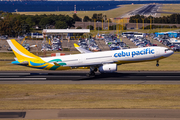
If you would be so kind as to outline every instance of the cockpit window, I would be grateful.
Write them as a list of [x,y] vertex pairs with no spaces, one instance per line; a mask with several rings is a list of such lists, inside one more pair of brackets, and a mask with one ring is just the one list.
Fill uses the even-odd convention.
[[165,49],[165,51],[169,51],[171,49]]

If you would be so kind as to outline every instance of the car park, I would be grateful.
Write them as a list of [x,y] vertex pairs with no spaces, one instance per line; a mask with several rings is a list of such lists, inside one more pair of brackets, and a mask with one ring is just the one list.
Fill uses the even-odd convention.
[[9,38],[8,37],[7,35],[2,35],[1,37],[0,35],[0,39],[4,40]]
[[91,46],[88,48],[92,51],[101,51],[101,49],[97,46]]
[[23,47],[29,51],[30,51],[30,45],[27,43],[21,45],[23,46]]
[[41,50],[42,51],[52,51],[52,49],[50,45],[48,44],[43,44]]
[[174,52],[179,52],[180,50],[180,46],[176,44],[174,45],[172,45],[171,48]]
[[61,51],[62,49],[60,40],[58,38],[54,38],[52,41],[52,47],[51,45],[52,50]]
[[122,48],[126,49],[125,48],[126,46],[127,50],[129,48],[124,42],[120,41],[120,38],[117,38],[116,35],[106,35],[104,39],[106,45],[108,45],[109,49],[112,50],[118,50]]

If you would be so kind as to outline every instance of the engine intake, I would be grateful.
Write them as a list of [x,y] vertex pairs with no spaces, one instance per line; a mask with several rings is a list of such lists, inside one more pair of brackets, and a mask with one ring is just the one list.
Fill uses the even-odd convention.
[[99,67],[99,72],[102,73],[109,72],[113,72],[117,71],[117,64],[105,64]]

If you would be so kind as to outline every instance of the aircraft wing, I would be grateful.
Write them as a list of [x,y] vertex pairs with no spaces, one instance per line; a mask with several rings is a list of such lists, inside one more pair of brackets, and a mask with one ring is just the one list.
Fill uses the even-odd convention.
[[74,42],[74,46],[79,52],[84,53],[92,53],[92,52],[81,47],[75,43]]

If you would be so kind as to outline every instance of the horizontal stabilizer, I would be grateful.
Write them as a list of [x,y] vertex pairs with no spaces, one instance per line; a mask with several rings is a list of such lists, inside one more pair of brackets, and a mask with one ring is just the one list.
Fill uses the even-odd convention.
[[18,62],[20,61],[14,61],[10,63],[13,63],[11,64],[22,65],[27,66],[29,64],[28,61]]

